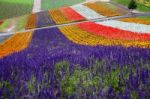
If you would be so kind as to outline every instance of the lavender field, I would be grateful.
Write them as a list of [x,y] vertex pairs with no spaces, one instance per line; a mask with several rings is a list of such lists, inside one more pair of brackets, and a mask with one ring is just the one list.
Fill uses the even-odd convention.
[[[131,10],[124,6],[109,0],[96,1],[90,0],[68,0],[30,0],[32,1],[31,5],[33,6],[32,13],[27,15],[5,20],[0,20],[0,26],[1,30],[0,35],[0,99],[149,99],[150,97],[150,17],[150,13],[136,11],[139,9]],[[13,2],[21,2],[18,0],[13,0]]]
[[122,98],[126,99],[131,97],[148,98],[149,96],[150,72],[149,73],[150,55],[150,49],[135,48],[131,47],[127,48],[120,46],[94,46],[96,47],[79,45],[71,42],[56,28],[51,28],[49,29],[38,30],[33,33],[33,37],[29,47],[24,50],[20,52],[14,53],[0,60],[0,66],[1,70],[0,75],[0,94],[1,98],[16,98],[18,97],[23,98],[27,97],[28,98],[45,98],[49,97],[50,99],[59,98],[84,98],[93,98],[97,99],[102,98]]

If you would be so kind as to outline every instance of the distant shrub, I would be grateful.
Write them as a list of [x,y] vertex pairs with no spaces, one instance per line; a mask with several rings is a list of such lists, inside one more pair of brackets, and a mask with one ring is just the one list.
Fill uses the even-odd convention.
[[129,9],[136,9],[137,7],[136,1],[135,0],[131,0],[128,6]]

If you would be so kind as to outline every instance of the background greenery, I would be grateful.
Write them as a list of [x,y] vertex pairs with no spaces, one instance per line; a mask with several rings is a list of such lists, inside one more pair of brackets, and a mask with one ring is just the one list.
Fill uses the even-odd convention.
[[[145,12],[150,12],[150,7],[144,5],[143,3],[137,2],[137,10]],[[129,4],[131,0],[111,0],[113,1],[126,6],[128,7]]]
[[13,17],[20,16],[25,14],[30,13],[32,12],[33,2],[35,0],[0,0],[0,20],[3,19],[5,19]]
[[84,0],[42,0],[42,9],[45,10],[46,10],[59,7],[61,6],[70,5],[76,4],[82,2],[86,1]]

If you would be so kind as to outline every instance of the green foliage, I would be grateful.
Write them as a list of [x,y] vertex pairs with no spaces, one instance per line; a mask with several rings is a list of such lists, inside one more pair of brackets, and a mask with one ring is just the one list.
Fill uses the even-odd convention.
[[63,93],[63,94],[72,95],[75,91],[76,87],[75,87],[77,83],[77,78],[73,76],[74,77],[69,77],[68,75],[66,76],[65,76],[63,80],[59,83],[61,83],[61,89]]
[[[0,90],[3,86],[5,89],[3,89],[3,90],[5,94],[2,98],[0,95],[0,98],[5,99],[6,99],[10,96],[11,96],[14,90],[14,89],[11,84],[7,81],[4,81],[0,82]],[[5,91],[6,91],[6,92],[5,93]]]
[[137,7],[135,0],[131,0],[128,6],[129,9],[136,9]]
[[138,99],[138,96],[136,92],[134,90],[131,95],[131,99]]
[[105,75],[104,80],[104,84],[107,86],[114,86],[112,87],[117,88],[118,87],[119,77],[119,69],[116,69],[112,71],[111,74],[109,73]]
[[[92,78],[91,73],[89,70],[83,69],[85,70],[74,70],[73,74],[69,76],[70,75],[67,75],[62,79],[61,84],[61,89],[63,93],[63,94],[72,95],[73,95],[75,91],[78,92],[80,91],[76,91],[80,89],[78,88],[81,88],[82,85],[82,88],[87,89],[92,89],[92,87],[96,87],[95,88],[99,86],[99,83],[100,77],[97,76],[93,77]],[[93,91],[91,90],[84,90],[87,91]]]
[[60,74],[61,77],[61,74],[59,73],[65,74],[63,73],[68,74],[69,72],[69,63],[66,61],[63,61],[56,63],[54,67],[54,71],[56,75],[57,78]]
[[[150,7],[148,7],[138,2],[137,4],[136,2],[137,8],[136,9],[143,12],[149,12],[150,11]],[[127,7],[128,7],[128,6],[131,1],[132,0],[111,0],[117,3],[121,4]]]
[[27,85],[29,93],[33,93],[35,89],[34,85],[36,81],[36,79],[33,75],[31,78],[27,83]]

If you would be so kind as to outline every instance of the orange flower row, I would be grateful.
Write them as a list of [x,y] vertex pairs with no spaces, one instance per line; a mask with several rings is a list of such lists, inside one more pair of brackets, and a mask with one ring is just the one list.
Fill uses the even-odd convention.
[[150,25],[150,20],[146,20],[138,18],[122,18],[124,19],[120,19],[120,21],[129,22],[137,23],[142,24]]
[[32,33],[30,32],[27,32],[23,33],[19,33],[15,34],[11,37],[5,41],[3,42],[5,43],[0,44],[0,58],[1,58],[15,52],[18,52],[28,47],[28,46],[30,42],[32,37]]
[[36,27],[36,14],[31,14],[28,19],[27,23],[25,27],[25,29],[32,29]]
[[87,4],[83,4],[86,6],[98,13],[104,16],[109,16],[107,17],[116,16],[121,15],[119,13],[111,9],[106,6],[102,5],[104,4],[90,3],[85,3]]
[[49,14],[52,19],[53,19],[56,24],[60,24],[72,22],[58,9],[51,9],[53,10],[49,10]]
[[61,27],[59,28],[62,33],[70,40],[75,43],[85,45],[98,46],[96,45],[112,46],[116,45],[117,46],[122,45],[120,46],[131,47],[129,46],[137,47],[146,48],[150,48],[150,42],[148,41],[138,41],[122,40],[116,40],[105,38],[101,36],[93,35],[95,34],[86,31],[82,29],[75,25],[69,25],[71,26],[67,26]]

